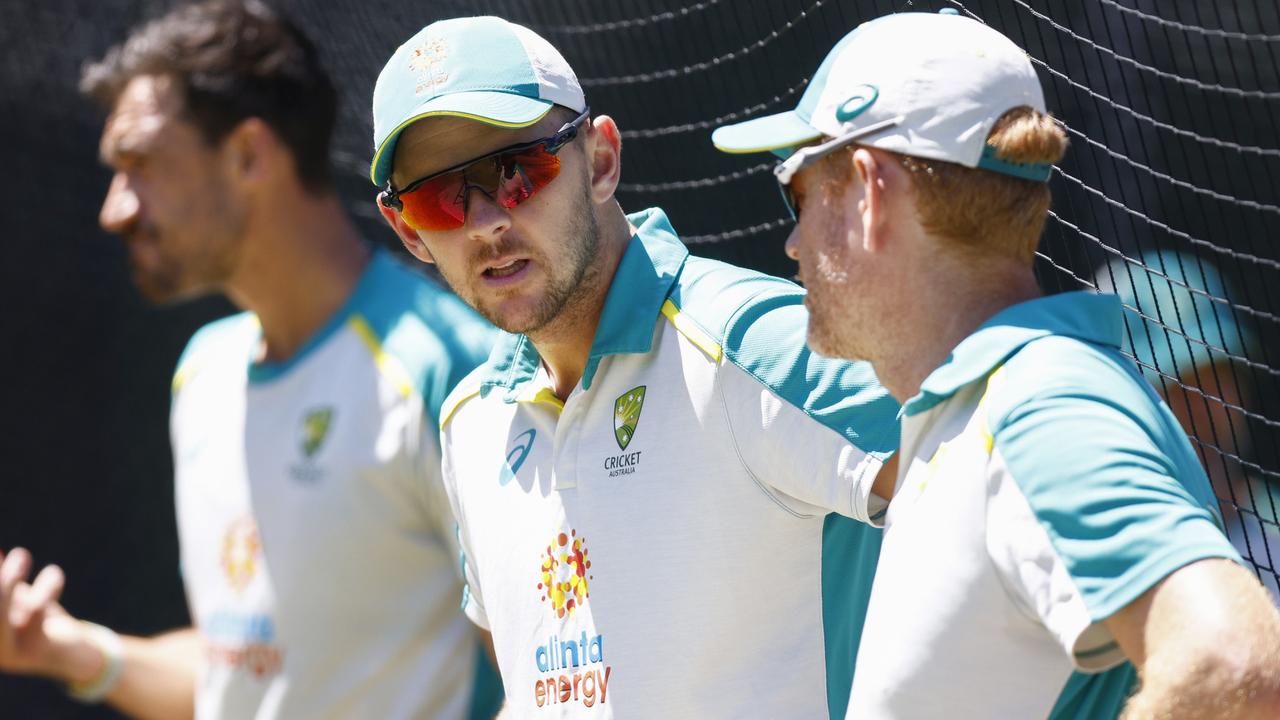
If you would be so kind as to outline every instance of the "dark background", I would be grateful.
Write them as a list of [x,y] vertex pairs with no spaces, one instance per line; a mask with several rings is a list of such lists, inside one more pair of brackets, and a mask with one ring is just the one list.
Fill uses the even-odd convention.
[[[1045,233],[1038,270],[1048,292],[1072,289],[1117,251],[1133,258],[1146,246],[1176,247],[1217,262],[1237,290],[1225,301],[1261,341],[1238,371],[1251,377],[1258,394],[1235,432],[1248,437],[1261,478],[1277,482],[1280,326],[1280,183],[1280,19],[1275,0],[1242,0],[1228,8],[1191,0],[995,0],[916,2],[849,0],[575,0],[427,2],[277,0],[318,42],[343,95],[334,159],[341,192],[370,241],[393,247],[395,239],[374,215],[367,175],[372,139],[369,105],[374,78],[397,45],[434,18],[491,12],[531,26],[557,45],[579,72],[594,112],[613,115],[624,132],[624,184],[618,196],[629,211],[660,203],[695,252],[789,276],[795,271],[781,251],[789,226],[764,156],[723,156],[710,147],[710,130],[720,123],[794,107],[805,81],[837,38],[864,20],[893,11],[958,7],[1012,36],[1036,61],[1050,108],[1067,124],[1073,147],[1052,182],[1056,208]],[[153,633],[187,622],[176,551],[167,420],[170,374],[180,351],[196,327],[232,309],[215,297],[174,308],[150,309],[131,290],[121,245],[96,227],[97,211],[109,179],[95,156],[102,113],[75,92],[80,66],[124,38],[130,26],[176,3],[153,0],[0,0],[0,232],[0,380],[0,550],[24,544],[41,564],[56,562],[68,571],[65,603],[71,612],[128,633]],[[0,676],[0,718],[112,717],[108,710],[75,706],[51,683]],[[1260,576],[1276,582],[1272,563],[1263,555],[1251,558]]]

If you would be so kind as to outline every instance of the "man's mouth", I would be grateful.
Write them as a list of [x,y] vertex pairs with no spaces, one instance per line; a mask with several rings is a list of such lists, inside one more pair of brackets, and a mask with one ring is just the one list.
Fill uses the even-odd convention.
[[528,260],[524,259],[512,259],[500,265],[491,266],[485,269],[483,273],[486,277],[497,278],[502,278],[510,276],[518,272],[528,264]]

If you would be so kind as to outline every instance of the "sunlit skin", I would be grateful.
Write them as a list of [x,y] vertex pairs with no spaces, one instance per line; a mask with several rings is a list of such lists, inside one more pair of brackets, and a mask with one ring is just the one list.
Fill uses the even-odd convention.
[[224,285],[234,269],[238,247],[244,235],[245,209],[233,200],[225,177],[220,171],[218,148],[207,143],[196,127],[181,118],[181,97],[167,77],[139,76],[126,85],[105,126],[100,145],[101,160],[115,172],[98,218],[103,229],[120,235],[128,248],[135,285],[147,300],[162,303],[213,291]]
[[809,312],[808,345],[817,352],[830,356],[867,359],[867,354],[859,349],[855,331],[848,327],[858,315],[853,309],[856,303],[853,293],[856,288],[852,282],[854,257],[861,242],[861,226],[850,222],[844,208],[862,201],[860,182],[842,183],[832,175],[829,161],[822,161],[801,170],[793,179],[791,187],[800,215],[785,244],[786,254],[800,265],[799,278],[807,290],[805,305]]
[[[410,252],[425,262],[434,263],[457,294],[495,324],[508,331],[528,335],[540,353],[560,397],[566,397],[580,377],[612,278],[630,237],[630,227],[612,195],[620,173],[620,137],[614,122],[604,115],[583,126],[576,138],[560,150],[561,170],[559,176],[531,198],[507,210],[476,188],[469,191],[465,226],[455,230],[418,231],[408,227],[395,210],[380,209]],[[456,117],[427,118],[409,127],[397,142],[392,182],[398,187],[505,147],[550,136],[574,115],[558,109],[527,128],[503,129]]]
[[[1030,268],[1008,268],[996,259],[991,264],[1010,276],[997,292],[975,292],[967,272],[931,273],[925,283],[919,268],[942,263],[937,240],[929,237],[918,222],[906,170],[885,151],[861,147],[840,151],[797,172],[791,183],[800,218],[786,241],[785,252],[800,265],[800,278],[807,288],[806,306],[810,313],[807,344],[819,354],[870,361],[882,385],[901,403],[916,394],[922,381],[979,322],[1002,308],[1039,294]],[[876,478],[872,491],[883,499],[892,497],[897,471],[896,458]],[[928,309],[935,299],[938,306],[951,306],[956,312],[938,312]],[[903,342],[906,335],[928,338],[928,342]]]

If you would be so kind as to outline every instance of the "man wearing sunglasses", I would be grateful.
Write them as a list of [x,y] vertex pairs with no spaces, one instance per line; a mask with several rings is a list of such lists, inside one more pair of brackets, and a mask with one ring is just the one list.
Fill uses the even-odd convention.
[[[1206,476],[1176,419],[1121,351],[1122,309],[1116,296],[1076,292],[1041,298],[1031,264],[1050,202],[1046,180],[1066,149],[1065,134],[1046,112],[1040,84],[1025,52],[987,25],[952,14],[907,13],[868,21],[841,40],[823,62],[795,110],[716,130],[715,145],[730,152],[774,151],[785,157],[776,174],[799,220],[786,245],[810,290],[809,343],[823,353],[868,360],[903,407],[901,474],[883,522],[886,532],[847,713],[850,718],[1108,718],[1126,710],[1132,718],[1280,718],[1280,616],[1227,541]],[[1142,688],[1130,698],[1136,668]]]
[[435,264],[460,296],[505,331],[486,364],[461,383],[441,410],[444,474],[459,526],[468,589],[462,607],[480,626],[491,630],[509,705],[518,716],[683,717],[821,717],[842,712],[878,538],[866,524],[824,519],[832,511],[867,520],[879,510],[871,485],[894,447],[897,409],[865,364],[821,359],[804,348],[804,292],[789,282],[690,255],[659,208],[625,215],[613,196],[621,174],[619,130],[609,116],[591,116],[575,75],[558,52],[534,32],[493,17],[434,22],[401,45],[380,74],[374,93],[375,156],[371,172],[383,214],[414,256]]
[[[208,325],[190,341],[173,379],[172,432],[181,569],[194,625],[153,638],[128,637],[76,620],[57,602],[64,578],[52,565],[27,584],[31,555],[18,548],[0,558],[0,670],[63,680],[78,701],[105,701],[131,716],[157,718],[491,718],[501,697],[491,671],[482,683],[480,637],[456,606],[461,587],[452,515],[439,478],[437,411],[449,388],[479,363],[493,331],[457,299],[361,240],[334,193],[327,157],[338,97],[313,45],[289,22],[254,0],[217,0],[184,7],[146,25],[85,72],[84,89],[110,110],[100,147],[112,175],[99,222],[127,244],[137,287],[148,300],[161,303],[221,290],[247,311]],[[112,588],[123,600],[132,589]]]

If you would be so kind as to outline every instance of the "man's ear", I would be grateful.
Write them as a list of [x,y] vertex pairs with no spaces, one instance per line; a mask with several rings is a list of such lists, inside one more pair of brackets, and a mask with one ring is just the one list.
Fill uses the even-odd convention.
[[434,264],[434,259],[415,230],[406,224],[399,212],[382,204],[375,195],[374,203],[384,219],[400,239],[405,248],[416,258],[426,263]]
[[858,202],[857,210],[862,223],[862,241],[864,249],[869,252],[878,252],[884,250],[888,238],[886,232],[888,219],[887,194],[889,188],[884,163],[888,160],[866,148],[857,148],[852,155],[853,170],[862,186],[862,197]]
[[282,163],[289,163],[290,155],[270,127],[259,118],[251,117],[240,122],[220,143],[223,162],[229,177],[249,185],[256,185],[286,169],[278,166]]
[[591,120],[592,127],[586,131],[587,158],[589,166],[592,199],[597,204],[602,204],[611,200],[620,181],[621,165],[621,141],[620,132],[612,118],[606,115],[600,115]]

